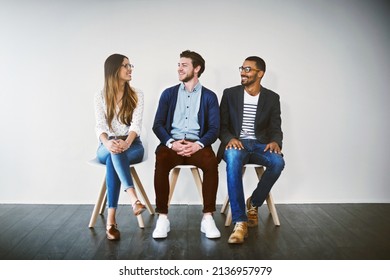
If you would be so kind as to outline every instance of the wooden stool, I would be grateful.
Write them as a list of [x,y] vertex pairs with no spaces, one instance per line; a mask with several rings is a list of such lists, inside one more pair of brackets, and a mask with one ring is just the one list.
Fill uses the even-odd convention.
[[[95,225],[96,221],[99,214],[103,214],[105,210],[107,201],[106,182],[105,175],[103,181],[98,197],[97,201],[95,205],[90,219],[89,226],[92,229]],[[136,171],[135,167],[138,163],[131,165],[130,170],[137,193],[139,194],[144,202],[147,209],[152,216],[154,214],[154,210],[151,205],[147,195]],[[97,165],[101,166],[105,168],[105,165],[100,163],[96,157],[88,162],[93,165]],[[144,223],[142,218],[142,214],[137,216],[139,227],[144,229]]]
[[[132,164],[130,168],[130,173],[132,177],[135,188],[137,192],[141,197],[147,209],[152,216],[155,212],[151,205],[137,172],[136,171],[135,166],[138,165],[147,160],[148,156],[148,152],[147,135],[145,128],[143,126],[141,135],[141,139],[144,149],[144,155],[142,160],[140,163]],[[97,201],[95,205],[90,219],[89,225],[90,229],[94,227],[98,216],[98,214],[103,214],[106,207],[107,200],[106,183],[106,176],[104,176],[103,182],[99,193]],[[100,163],[98,159],[95,158],[87,162],[90,164],[97,166],[104,167],[105,169],[105,165]],[[143,219],[141,214],[137,216],[138,223],[140,228],[144,228],[144,224]]]
[[[280,226],[280,222],[278,216],[274,202],[271,192],[267,196],[266,200],[269,211],[273,219],[275,226]],[[228,195],[227,195],[221,209],[221,213],[225,214],[227,210],[227,213],[225,222],[225,226],[230,226],[232,221],[232,216],[231,209],[229,206],[229,199]],[[243,166],[243,170],[242,175],[244,176],[247,167],[253,167],[256,173],[259,180],[264,172],[264,167],[260,165],[254,164],[246,164]]]

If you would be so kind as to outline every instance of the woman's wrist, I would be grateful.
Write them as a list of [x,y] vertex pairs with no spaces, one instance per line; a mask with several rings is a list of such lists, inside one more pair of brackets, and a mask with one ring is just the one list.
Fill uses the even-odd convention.
[[127,146],[126,150],[127,149],[129,149],[131,145],[130,141],[126,140],[125,141],[125,142]]
[[106,145],[109,140],[108,137],[108,135],[104,133],[102,133],[99,138],[100,138],[101,143],[104,145]]

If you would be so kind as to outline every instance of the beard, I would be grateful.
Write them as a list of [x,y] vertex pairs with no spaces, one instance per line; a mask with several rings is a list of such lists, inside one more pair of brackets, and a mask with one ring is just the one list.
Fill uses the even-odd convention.
[[[248,86],[253,84],[257,81],[253,78],[255,77],[241,76],[241,85]],[[247,78],[245,79],[243,81],[243,78]]]
[[194,78],[194,72],[190,72],[192,73],[188,73],[184,78],[183,77],[181,81],[184,82],[184,83],[189,81]]

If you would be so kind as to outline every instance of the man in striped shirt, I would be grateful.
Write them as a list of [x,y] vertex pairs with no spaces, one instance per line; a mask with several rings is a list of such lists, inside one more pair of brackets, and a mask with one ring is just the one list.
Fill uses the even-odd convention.
[[[281,116],[279,95],[260,84],[266,70],[266,66],[264,60],[256,56],[252,56],[245,59],[243,65],[239,68],[241,76],[241,85],[226,89],[224,91],[220,107],[221,120],[220,135],[221,145],[218,151],[218,160],[224,159],[226,163],[228,193],[232,212],[232,220],[235,225],[234,229],[227,242],[235,244],[244,242],[244,238],[248,236],[248,227],[254,227],[258,225],[258,209],[264,202],[272,187],[280,176],[285,164],[281,150],[282,146],[283,134],[281,128]],[[245,201],[242,178],[242,166],[248,163],[258,164],[267,167],[251,196]]]

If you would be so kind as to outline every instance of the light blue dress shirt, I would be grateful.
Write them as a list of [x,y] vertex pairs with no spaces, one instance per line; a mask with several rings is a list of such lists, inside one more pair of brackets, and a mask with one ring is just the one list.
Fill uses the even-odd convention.
[[202,87],[199,81],[194,88],[192,92],[188,92],[185,87],[184,83],[181,84],[179,88],[177,102],[175,110],[174,115],[171,134],[173,139],[177,140],[182,139],[186,139],[195,141],[199,139],[199,135],[200,127],[198,119],[198,114],[200,106]]

